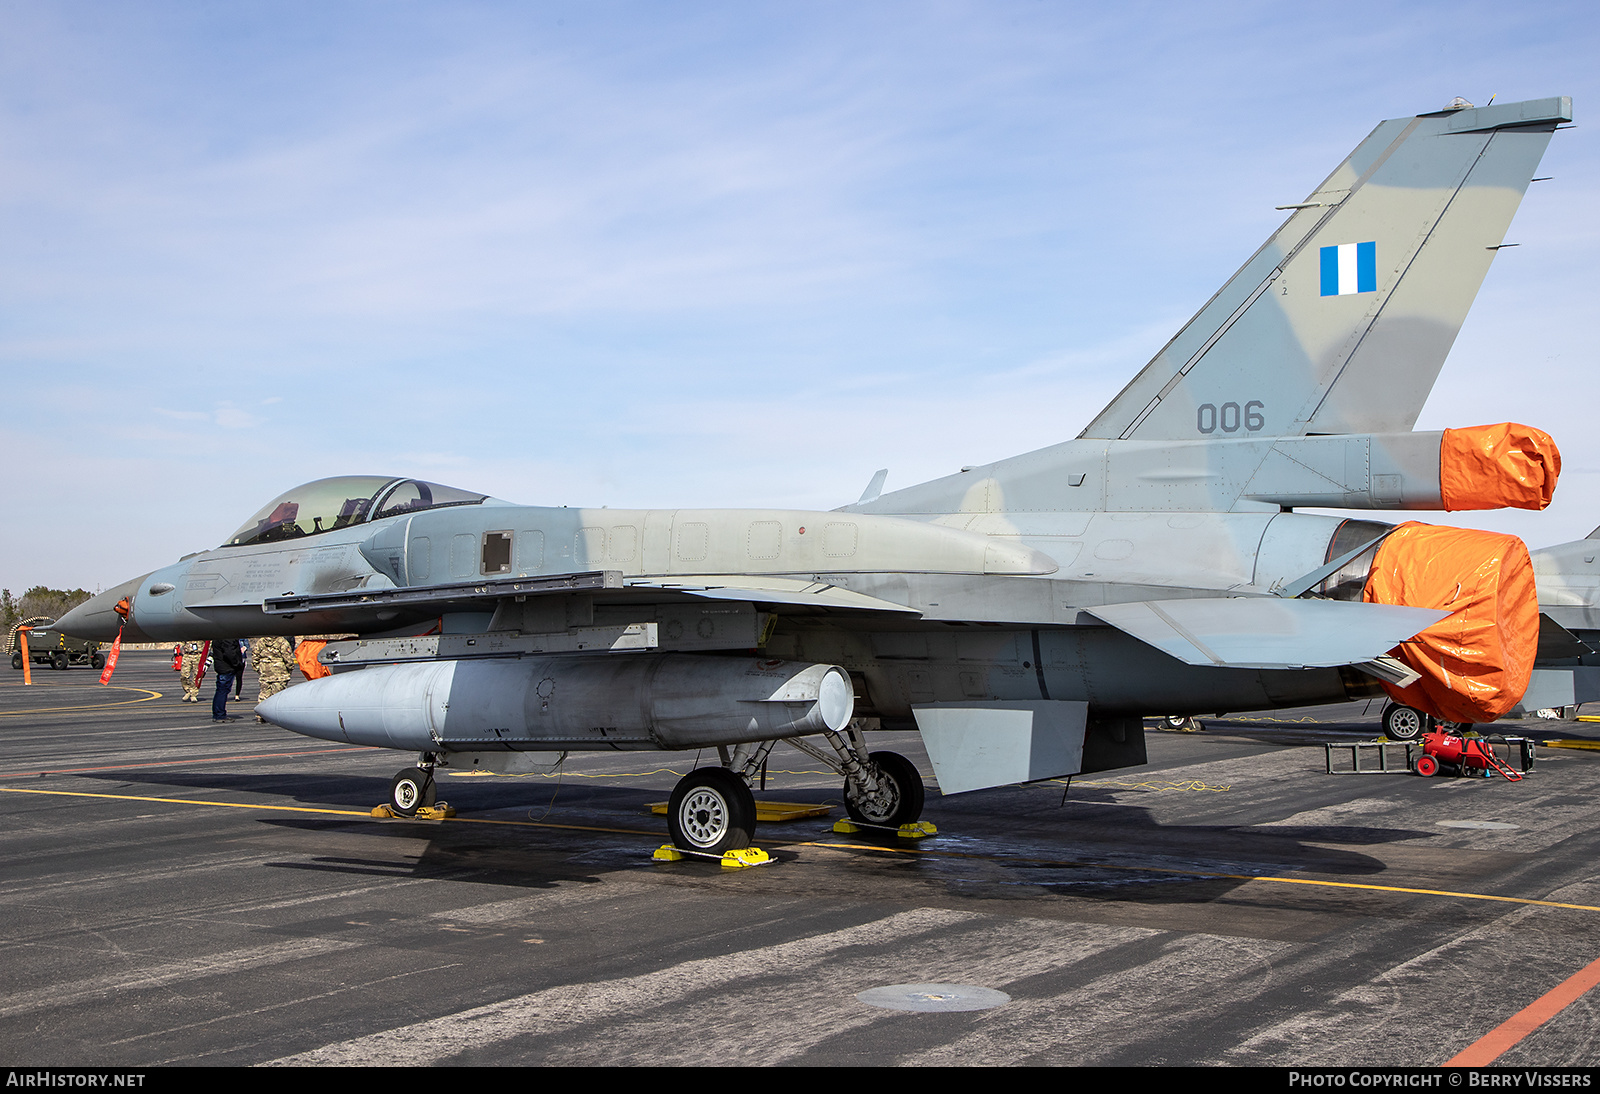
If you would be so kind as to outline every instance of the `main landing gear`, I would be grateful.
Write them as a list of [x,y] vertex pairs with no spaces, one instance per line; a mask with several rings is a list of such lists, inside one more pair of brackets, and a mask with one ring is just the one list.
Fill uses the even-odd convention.
[[919,820],[924,806],[925,794],[922,779],[914,765],[900,754],[888,751],[868,752],[862,733],[853,726],[843,732],[829,732],[822,735],[833,750],[832,755],[800,738],[790,743],[827,765],[844,778],[843,794],[847,812],[853,821],[869,827],[899,829]]
[[678,782],[669,801],[668,824],[673,844],[683,850],[718,856],[729,850],[743,849],[751,845],[757,819],[754,795],[749,786],[740,775],[724,767],[707,767],[693,771]]
[[847,812],[852,819],[861,824],[895,829],[919,820],[924,805],[925,791],[920,774],[912,763],[902,755],[887,750],[870,753],[868,764],[877,786],[876,791],[856,786],[847,776],[844,788]]
[[432,806],[437,799],[433,774],[434,758],[431,753],[424,753],[416,767],[406,769],[396,774],[392,780],[388,805],[394,815],[402,817],[413,817],[420,809]]
[[1385,707],[1381,716],[1381,724],[1385,736],[1392,740],[1401,741],[1413,741],[1432,728],[1432,718],[1422,711],[1406,705],[1390,702]]
[[1457,734],[1471,728],[1472,723],[1458,723],[1441,720],[1423,711],[1406,705],[1390,702],[1384,708],[1381,719],[1384,735],[1394,741],[1415,741],[1425,734],[1439,728]]
[[[714,856],[749,846],[757,823],[753,787],[776,741],[740,745],[730,753],[720,749],[724,766],[697,769],[679,781],[669,801],[668,824],[674,846],[680,850]],[[823,749],[803,738],[788,739],[790,744],[830,767],[844,778],[844,797],[849,818],[864,826],[897,830],[919,820],[926,800],[923,782],[914,764],[901,755],[888,751],[868,752],[858,729],[821,734],[833,750]]]

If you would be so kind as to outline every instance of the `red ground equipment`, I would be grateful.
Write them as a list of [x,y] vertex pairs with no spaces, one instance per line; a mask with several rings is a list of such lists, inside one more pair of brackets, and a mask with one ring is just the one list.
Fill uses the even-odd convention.
[[1478,738],[1466,738],[1437,731],[1424,734],[1421,739],[1423,751],[1414,764],[1417,775],[1428,776],[1438,774],[1443,765],[1451,765],[1459,774],[1488,777],[1491,771],[1497,772],[1510,781],[1521,781],[1523,775],[1498,758],[1488,741]]

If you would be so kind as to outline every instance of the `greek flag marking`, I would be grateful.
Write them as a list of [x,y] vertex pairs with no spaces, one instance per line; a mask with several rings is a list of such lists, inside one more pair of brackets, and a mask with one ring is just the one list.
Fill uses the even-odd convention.
[[1344,295],[1377,291],[1376,241],[1321,247],[1320,252],[1321,296]]

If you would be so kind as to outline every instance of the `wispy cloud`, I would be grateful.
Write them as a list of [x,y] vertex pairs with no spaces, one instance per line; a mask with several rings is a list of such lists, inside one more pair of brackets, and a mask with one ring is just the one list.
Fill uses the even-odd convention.
[[[475,4],[199,9],[183,4],[10,5],[0,49],[0,233],[0,358],[21,444],[63,434],[96,439],[97,486],[54,475],[52,492],[18,492],[9,527],[54,527],[53,543],[88,543],[109,505],[124,540],[218,536],[294,481],[359,470],[427,474],[528,502],[840,504],[886,463],[895,486],[1074,435],[1279,222],[1272,206],[1299,199],[1378,119],[1436,107],[1456,94],[1595,97],[1599,17],[1589,6],[1355,2],[1337,18],[1265,3],[1093,7],[1037,4],[521,5],[486,0]],[[1577,133],[1559,135],[1512,232],[1525,246],[1501,254],[1425,413],[1423,427],[1517,416],[1555,432],[1572,465],[1600,466],[1589,422],[1594,304],[1600,154]],[[12,585],[121,581],[123,553],[72,548],[49,553],[0,530],[0,571]],[[169,487],[185,450],[221,443],[239,458],[228,510]],[[1541,526],[1553,537],[1600,520],[1600,487],[1574,474]],[[1507,384],[1508,370],[1533,363],[1538,380]]]
[[168,419],[210,424],[225,429],[250,429],[262,423],[262,418],[236,407],[230,402],[220,402],[210,411],[186,410],[176,410],[158,407],[152,408],[155,413]]

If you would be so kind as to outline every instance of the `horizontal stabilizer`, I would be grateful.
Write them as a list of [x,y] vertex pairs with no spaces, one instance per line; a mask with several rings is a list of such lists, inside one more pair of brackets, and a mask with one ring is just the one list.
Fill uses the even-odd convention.
[[1451,613],[1439,610],[1325,600],[1292,600],[1273,597],[1235,597],[1133,602],[1088,609],[1094,616],[1190,665],[1272,669],[1343,666],[1371,661]]

